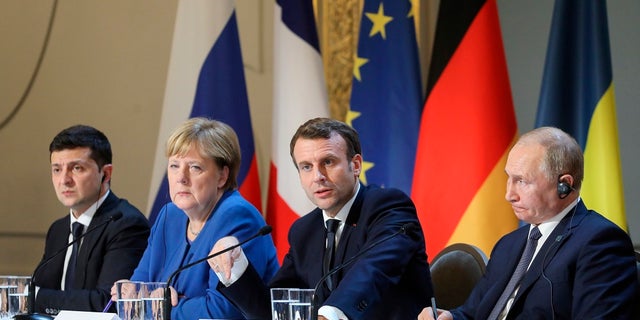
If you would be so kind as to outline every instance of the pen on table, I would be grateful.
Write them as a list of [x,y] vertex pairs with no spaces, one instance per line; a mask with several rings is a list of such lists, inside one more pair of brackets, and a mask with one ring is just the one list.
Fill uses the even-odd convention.
[[111,306],[113,302],[113,300],[109,300],[106,306],[103,310],[102,312],[104,313],[108,311]]
[[438,314],[436,304],[435,297],[431,297],[431,305],[433,313],[434,319],[436,319],[438,318]]

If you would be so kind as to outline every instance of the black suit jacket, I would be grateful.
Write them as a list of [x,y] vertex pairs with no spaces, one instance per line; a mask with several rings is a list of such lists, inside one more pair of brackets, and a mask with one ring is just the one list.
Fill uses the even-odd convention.
[[[95,214],[87,231],[104,222],[117,212],[121,212],[123,216],[86,234],[82,241],[78,254],[76,272],[73,288],[62,291],[60,286],[64,267],[65,253],[60,254],[41,268],[34,276],[35,285],[40,288],[36,296],[35,311],[42,313],[56,314],[61,310],[102,311],[110,299],[110,290],[115,281],[129,278],[137,265],[146,247],[149,233],[149,223],[143,214],[126,200],[119,198],[111,191]],[[48,230],[42,263],[67,245],[70,232],[70,218],[68,214],[63,218],[55,221]]]
[[[322,297],[327,297],[324,303],[339,308],[352,320],[361,319],[415,319],[422,308],[427,306],[432,293],[432,287],[423,234],[421,230],[414,205],[407,195],[397,189],[362,186],[349,213],[336,251],[335,262],[336,266],[352,257],[371,244],[396,232],[406,223],[413,223],[417,227],[406,234],[400,234],[372,248],[353,263],[336,273],[337,287],[331,292],[322,285]],[[314,288],[322,276],[322,265],[325,242],[325,230],[321,209],[316,209],[295,221],[289,231],[290,250],[285,257],[282,266],[268,285],[272,287]],[[219,286],[219,290],[233,302],[251,319],[270,319],[269,289],[264,286],[249,268],[238,281],[229,287]]]
[[[544,243],[521,282],[520,287],[506,319],[638,319],[637,307],[640,303],[635,259],[632,243],[628,235],[621,229],[599,214],[586,208],[581,200],[573,211],[563,218]],[[464,305],[451,311],[455,319],[486,319],[509,280],[521,256],[529,230],[528,225],[506,235],[498,241],[493,250],[487,266],[487,272],[474,289]]]

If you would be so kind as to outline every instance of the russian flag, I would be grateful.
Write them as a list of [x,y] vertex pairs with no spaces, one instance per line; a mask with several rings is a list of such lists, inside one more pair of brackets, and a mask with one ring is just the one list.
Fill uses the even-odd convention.
[[239,192],[260,211],[261,207],[261,197],[254,143],[237,23],[233,1],[180,0],[178,6],[164,101],[162,119],[158,139],[151,191],[149,200],[152,205],[149,218],[152,223],[163,205],[170,201],[166,176],[165,144],[170,134],[181,122],[191,117],[206,117],[227,123],[236,131],[240,143],[242,160],[238,176]]
[[312,0],[278,0],[275,7],[274,30],[274,93],[272,139],[272,156],[270,166],[270,175],[267,205],[267,221],[273,228],[272,235],[281,262],[289,248],[287,238],[289,228],[294,220],[312,210],[314,206],[308,199],[300,185],[298,173],[294,166],[289,153],[289,142],[299,126],[311,118],[329,116],[328,101],[313,9]]
[[460,242],[476,245],[488,255],[496,242],[502,235],[517,228],[518,222],[509,203],[505,200],[506,180],[504,169],[508,152],[518,134],[499,22],[496,0],[477,1],[461,0],[447,0],[440,3],[432,58],[427,86],[427,99],[422,115],[421,130],[419,135],[412,193],[425,235],[428,254],[432,258],[448,245]]
[[584,179],[580,193],[587,206],[603,215],[625,230],[627,229],[623,195],[623,188],[611,61],[606,4],[605,0],[557,0],[554,9],[536,122],[535,127],[552,126],[557,127],[573,136],[583,149],[585,160],[585,168]]

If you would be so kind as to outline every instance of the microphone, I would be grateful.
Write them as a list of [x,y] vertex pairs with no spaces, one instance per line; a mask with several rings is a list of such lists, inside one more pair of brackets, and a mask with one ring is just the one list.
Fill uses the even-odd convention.
[[378,245],[391,239],[400,234],[406,234],[410,232],[416,228],[416,226],[412,221],[401,226],[398,231],[397,231],[392,234],[373,243],[342,263],[332,269],[323,276],[317,283],[314,289],[314,293],[312,297],[312,315],[311,319],[317,319],[318,315],[319,304],[318,297],[318,291],[322,284],[330,277],[345,267],[349,265],[355,261],[371,249]]
[[119,219],[123,216],[122,212],[116,212],[104,221],[89,229],[72,241],[67,244],[37,266],[34,271],[31,277],[31,280],[28,287],[27,310],[27,314],[21,314],[15,315],[13,319],[22,320],[54,319],[53,317],[43,314],[35,313],[35,281],[37,273],[45,266],[49,264],[55,258],[62,253],[67,251],[68,248],[79,241],[83,238],[97,229],[111,222]]
[[258,237],[263,236],[268,234],[272,232],[272,227],[268,225],[265,225],[256,233],[254,235],[239,243],[216,252],[205,257],[185,265],[179,268],[172,273],[169,277],[165,286],[164,297],[165,301],[164,310],[164,320],[171,320],[171,311],[172,307],[171,302],[171,292],[169,289],[170,284],[173,282],[175,276],[176,276],[181,272],[195,265],[232,250],[243,245],[248,242]]

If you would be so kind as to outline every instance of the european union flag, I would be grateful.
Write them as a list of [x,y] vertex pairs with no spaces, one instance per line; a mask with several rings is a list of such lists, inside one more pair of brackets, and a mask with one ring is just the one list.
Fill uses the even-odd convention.
[[410,195],[411,190],[416,147],[423,104],[421,89],[420,69],[413,17],[415,10],[409,1],[389,0],[390,1],[366,0],[364,5],[357,52],[354,58],[353,81],[350,107],[345,120],[359,132],[363,150],[363,172],[360,177],[363,183],[399,188]]

